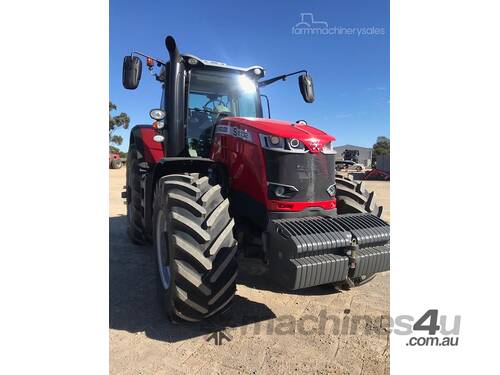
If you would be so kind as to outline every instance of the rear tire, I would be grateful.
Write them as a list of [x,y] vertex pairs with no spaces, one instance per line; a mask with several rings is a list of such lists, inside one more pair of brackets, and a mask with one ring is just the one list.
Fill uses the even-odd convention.
[[[336,188],[337,210],[338,215],[354,213],[369,213],[381,218],[383,207],[376,204],[376,199],[374,191],[370,192],[362,186],[362,182],[355,182],[348,178],[341,175],[335,175]],[[356,287],[366,284],[375,278],[376,274],[371,274],[349,280],[353,283],[346,283],[342,284],[343,288],[348,289],[352,286]]]
[[144,233],[144,223],[142,203],[141,173],[140,170],[139,161],[135,145],[130,145],[127,156],[126,171],[127,206],[127,212],[128,224],[127,233],[130,239],[134,244],[143,245],[146,241]]
[[119,169],[121,168],[123,164],[121,160],[119,159],[113,159],[111,163],[112,169]]
[[222,197],[220,185],[212,184],[207,177],[201,177],[197,174],[177,174],[162,176],[156,186],[154,197],[154,223],[153,228],[158,280],[158,294],[162,306],[171,320],[193,322],[202,320],[228,309],[236,291],[237,264],[236,259],[237,244],[233,235],[234,222],[229,213],[229,200]]

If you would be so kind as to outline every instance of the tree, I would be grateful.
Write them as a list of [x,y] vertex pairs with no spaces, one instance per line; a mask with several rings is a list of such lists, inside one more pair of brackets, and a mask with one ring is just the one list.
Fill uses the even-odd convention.
[[119,135],[112,135],[110,139],[110,142],[115,144],[117,145],[121,145],[123,141],[123,137]]
[[390,154],[390,139],[384,136],[378,136],[376,142],[373,146],[373,154],[374,156],[381,155],[386,155]]
[[122,145],[123,139],[120,135],[112,134],[119,128],[128,129],[130,121],[129,117],[126,113],[122,112],[120,114],[113,116],[112,112],[117,110],[117,106],[110,101],[109,102],[109,140],[110,144]]
[[373,146],[372,165],[372,167],[376,167],[376,165],[377,157],[381,155],[389,155],[390,153],[390,139],[384,136],[378,136],[376,142]]

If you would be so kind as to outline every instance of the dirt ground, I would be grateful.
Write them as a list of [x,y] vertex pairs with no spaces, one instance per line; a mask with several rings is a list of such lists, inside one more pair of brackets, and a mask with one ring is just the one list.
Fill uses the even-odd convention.
[[[293,293],[286,292],[270,280],[266,270],[259,260],[245,259],[241,261],[237,290],[231,313],[197,325],[189,324],[173,325],[163,316],[156,300],[155,289],[155,270],[151,246],[136,246],[129,242],[126,235],[126,208],[120,196],[125,180],[125,167],[119,170],[110,170],[110,273],[109,310],[110,374],[282,374],[299,373],[322,374],[389,374],[389,337],[386,318],[389,314],[389,272],[381,274],[368,284],[348,291],[339,291],[329,287],[316,287]],[[367,188],[375,190],[379,201],[384,207],[384,219],[389,220],[389,182],[366,182]],[[216,331],[211,340],[206,339]]]

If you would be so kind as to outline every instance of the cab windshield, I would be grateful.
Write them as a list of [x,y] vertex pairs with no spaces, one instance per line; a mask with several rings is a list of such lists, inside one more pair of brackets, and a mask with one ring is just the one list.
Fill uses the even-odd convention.
[[190,155],[195,156],[202,156],[207,157],[210,149],[211,138],[214,124],[221,118],[229,116],[248,117],[261,117],[260,99],[256,83],[241,72],[228,72],[213,70],[196,70],[192,69],[191,75],[188,99],[187,135]]

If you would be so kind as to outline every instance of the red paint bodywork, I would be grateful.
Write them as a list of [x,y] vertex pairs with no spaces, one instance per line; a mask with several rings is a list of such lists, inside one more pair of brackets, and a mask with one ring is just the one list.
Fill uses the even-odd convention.
[[[227,117],[219,121],[217,125],[227,125],[238,128],[250,134],[249,141],[230,134],[215,134],[212,142],[210,158],[226,166],[229,174],[230,189],[247,194],[256,201],[261,203],[270,211],[298,212],[310,207],[318,207],[328,210],[336,208],[336,202],[334,198],[327,201],[292,202],[285,200],[269,200],[267,194],[267,181],[265,161],[260,142],[259,134],[275,135],[284,138],[295,138],[303,142],[312,154],[321,151],[324,145],[336,139],[332,136],[311,126],[276,120],[255,118]],[[140,127],[140,134],[144,147],[144,158],[146,162],[156,164],[165,156],[162,144],[154,141],[153,136],[158,132],[152,127]]]
[[309,150],[313,153],[321,151],[322,147],[328,142],[335,141],[336,138],[318,129],[308,125],[298,124],[286,121],[278,120],[256,118],[234,117],[230,117],[219,121],[219,124],[235,125],[252,132],[256,134],[257,136],[256,140],[258,141],[258,133],[274,135],[285,138],[295,138],[303,142]]
[[296,124],[284,121],[252,118],[231,117],[220,120],[218,125],[227,125],[241,129],[250,135],[248,140],[229,134],[222,134],[216,133],[213,139],[210,158],[227,166],[229,174],[231,190],[234,190],[245,193],[257,201],[265,205],[269,211],[301,211],[310,207],[319,207],[325,209],[336,209],[336,200],[316,202],[296,202],[269,200],[267,194],[267,181],[264,157],[260,143],[259,134],[265,134],[274,135],[285,138],[296,138],[304,143],[311,153],[320,152],[325,144],[336,139],[322,131],[307,125]]
[[153,138],[157,133],[155,129],[151,125],[151,128],[147,127],[141,127],[139,131],[140,131],[140,136],[142,140],[144,146],[143,151],[144,149],[144,159],[146,162],[154,164],[159,162],[164,156],[164,152],[162,143],[154,142]]

